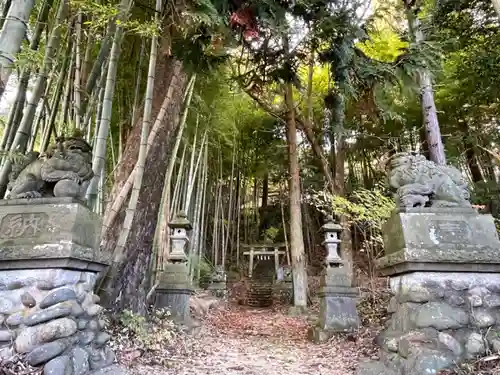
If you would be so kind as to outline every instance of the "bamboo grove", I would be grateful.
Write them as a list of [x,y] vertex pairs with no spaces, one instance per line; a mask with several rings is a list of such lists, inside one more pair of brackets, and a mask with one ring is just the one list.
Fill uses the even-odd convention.
[[190,278],[200,285],[216,265],[224,265],[227,271],[240,272],[245,267],[240,244],[255,242],[286,242],[291,250],[295,306],[307,305],[307,274],[320,266],[318,230],[327,215],[334,214],[343,226],[344,256],[354,265],[353,272],[373,275],[372,261],[382,249],[380,226],[393,206],[384,178],[384,160],[395,151],[419,150],[437,163],[452,163],[461,168],[471,181],[475,203],[487,205],[498,216],[497,131],[500,40],[498,15],[491,1],[336,1],[332,0],[285,2],[276,1],[48,0],[5,0],[1,2],[0,69],[2,120],[0,195],[5,196],[14,155],[38,151],[44,153],[56,137],[78,131],[92,144],[94,177],[86,193],[91,208],[103,216],[101,248],[112,251],[113,264],[99,282],[103,302],[116,310],[128,309],[145,314],[170,248],[168,222],[184,211],[193,226],[188,247]]

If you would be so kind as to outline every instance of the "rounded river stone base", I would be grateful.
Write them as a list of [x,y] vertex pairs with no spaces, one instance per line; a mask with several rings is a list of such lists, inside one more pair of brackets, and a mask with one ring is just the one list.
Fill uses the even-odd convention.
[[15,352],[26,355],[27,362],[32,366],[43,366],[45,374],[55,375],[120,374],[119,367],[113,366],[115,355],[106,345],[110,338],[109,334],[104,331],[105,323],[101,316],[103,309],[98,303],[100,298],[92,292],[97,278],[95,273],[60,269],[7,270],[0,273],[0,359],[7,360]]

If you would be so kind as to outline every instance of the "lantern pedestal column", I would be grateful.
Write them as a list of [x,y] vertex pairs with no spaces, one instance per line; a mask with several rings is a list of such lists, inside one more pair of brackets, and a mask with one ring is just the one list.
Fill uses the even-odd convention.
[[192,229],[190,222],[187,219],[185,214],[181,212],[175,218],[169,225],[171,232],[170,240],[172,248],[168,257],[168,261],[160,275],[159,282],[156,292],[156,299],[155,304],[156,308],[168,308],[174,319],[186,322],[190,320],[189,305],[190,296],[194,293],[193,287],[189,277],[189,271],[187,265],[187,257],[184,250],[189,240],[186,232]]
[[320,309],[319,318],[315,326],[311,327],[308,332],[309,339],[316,343],[327,342],[336,332],[348,332],[356,330],[359,326],[359,319],[356,306],[357,298],[359,294],[358,289],[352,287],[352,281],[346,268],[344,268],[344,262],[337,252],[340,242],[339,237],[342,229],[339,225],[329,222],[322,227],[325,237],[323,244],[326,248],[328,252],[326,260],[326,269],[321,278],[319,295],[320,299]]
[[215,269],[211,279],[211,282],[208,288],[212,295],[219,298],[227,298],[227,275],[222,265],[220,265],[215,267]]

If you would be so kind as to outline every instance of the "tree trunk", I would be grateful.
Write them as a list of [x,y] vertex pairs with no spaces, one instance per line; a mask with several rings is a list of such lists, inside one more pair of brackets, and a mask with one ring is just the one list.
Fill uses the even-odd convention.
[[433,87],[432,89],[431,77],[428,71],[424,70],[419,72],[419,82],[421,93],[421,103],[423,114],[423,118],[426,134],[426,138],[429,150],[429,159],[439,165],[446,165],[446,159],[443,142],[442,142],[439,124],[437,116],[437,110],[435,105]]
[[287,128],[286,132],[287,136],[289,164],[289,188],[290,210],[290,243],[292,263],[294,306],[306,308],[307,304],[307,275],[305,267],[305,253],[302,227],[301,204],[300,176],[297,147],[297,133],[295,120],[293,96],[292,86],[290,82],[285,88],[285,98],[287,109],[287,116],[286,120]]
[[[446,159],[443,142],[442,141],[435,103],[431,76],[427,68],[421,67],[417,74],[417,79],[420,89],[420,94],[423,119],[423,123],[425,127],[426,137],[429,150],[429,159],[439,165],[446,165]],[[411,36],[417,45],[424,42],[425,38],[418,16],[418,11],[404,1],[406,8],[406,12]]]
[[262,196],[262,208],[264,211],[267,207],[268,203],[269,183],[269,174],[270,173],[266,172],[263,179]]
[[[152,144],[146,160],[147,167],[144,172],[143,183],[129,239],[124,249],[124,262],[113,265],[117,269],[112,273],[117,276],[106,282],[107,290],[111,290],[112,294],[104,293],[102,302],[116,310],[128,309],[144,315],[146,309],[146,298],[149,281],[147,277],[152,254],[153,243],[156,225],[166,171],[172,145],[171,140],[179,120],[187,78],[183,71],[175,68],[180,62],[164,57],[159,59],[157,66],[152,108],[153,118],[157,115],[170,86],[174,84],[174,93],[163,122],[163,126],[158,132],[157,141]],[[142,119],[138,119],[128,138],[122,161],[118,167],[117,176],[118,183],[114,190],[115,196],[132,171],[137,158]],[[117,239],[125,213],[125,207],[123,207],[117,221],[104,233],[101,249],[105,251],[114,251]]]
[[463,136],[463,141],[465,150],[465,154],[468,166],[474,183],[484,181],[484,178],[481,170],[479,166],[478,161],[474,147],[474,145],[469,141],[468,136],[470,132],[468,125],[465,121],[461,121],[463,122],[459,122],[459,127],[462,132]]

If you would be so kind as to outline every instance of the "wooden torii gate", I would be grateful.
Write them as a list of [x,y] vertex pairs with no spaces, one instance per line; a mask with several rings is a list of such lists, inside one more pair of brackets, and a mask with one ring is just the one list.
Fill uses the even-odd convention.
[[249,256],[249,268],[248,277],[252,278],[255,256],[259,260],[265,260],[270,259],[273,255],[274,257],[275,270],[277,274],[279,269],[280,265],[279,255],[285,255],[286,257],[287,265],[290,266],[290,256],[287,248],[286,243],[261,243],[259,244],[242,244],[241,247],[248,250],[244,251],[243,254],[245,256]]

